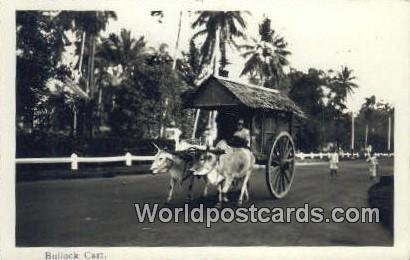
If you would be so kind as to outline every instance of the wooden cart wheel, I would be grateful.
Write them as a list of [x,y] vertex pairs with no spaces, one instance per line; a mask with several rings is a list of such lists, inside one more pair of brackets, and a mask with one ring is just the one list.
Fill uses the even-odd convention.
[[271,194],[274,198],[282,198],[287,195],[289,191],[294,178],[295,154],[295,148],[293,140],[289,133],[285,132],[281,132],[276,138],[273,144],[270,154],[269,158],[266,165],[266,179],[269,190]]

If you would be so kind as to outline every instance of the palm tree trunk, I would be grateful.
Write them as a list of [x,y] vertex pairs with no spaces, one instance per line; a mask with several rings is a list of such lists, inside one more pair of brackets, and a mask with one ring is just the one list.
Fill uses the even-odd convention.
[[197,129],[200,113],[200,109],[197,109],[196,112],[194,123],[192,135],[192,139],[195,139]]
[[91,69],[91,65],[92,59],[91,61],[92,51],[92,38],[93,38],[91,34],[88,37],[88,58],[87,62],[86,79],[86,92],[91,100],[92,96],[90,94],[90,78],[91,72],[90,74]]
[[182,17],[182,11],[180,11],[178,27],[177,37],[176,41],[174,54],[173,61],[172,69],[175,70],[176,67],[177,53],[178,55],[179,43],[181,29]]
[[391,117],[389,114],[388,121],[388,129],[387,144],[387,151],[390,152],[390,148],[391,144],[390,145],[391,137]]
[[75,105],[73,107],[73,136],[76,137],[77,135],[77,109]]
[[[262,87],[265,87],[266,77],[267,76],[263,76],[263,73],[260,73]],[[264,64],[267,64],[267,59],[268,58],[264,57]]]
[[223,76],[227,77],[228,76],[226,73],[225,68],[227,64],[226,53],[226,44],[225,40],[226,40],[225,34],[222,28],[219,28],[217,35],[218,39],[218,45],[215,46],[219,46],[220,54],[220,58],[219,62],[220,66],[218,70],[218,72],[219,76]]
[[[172,70],[174,70],[176,69],[176,65],[177,57],[179,46],[179,42],[181,29],[182,17],[182,11],[180,11],[179,21],[178,26],[177,39],[176,39],[174,55],[173,59]],[[166,96],[164,102],[164,110],[162,116],[162,120],[160,128],[160,136],[163,137],[164,133],[164,127],[165,129],[164,123],[167,116],[169,100],[169,98],[170,97]]]
[[97,107],[98,115],[98,122],[100,126],[102,123],[102,113],[103,115],[102,106],[102,102],[103,90],[101,86],[99,86],[98,91],[99,91],[98,96],[98,103]]
[[354,121],[354,114],[352,111],[352,118],[351,133],[351,147],[352,153],[354,152],[354,148],[355,136]]
[[[91,41],[91,45],[90,62],[89,79],[90,83],[89,88],[90,86],[90,91],[91,95],[93,95],[95,90],[95,83],[94,72],[95,58],[96,40],[96,36],[94,35],[92,35]],[[91,98],[93,98],[92,96]]]
[[164,137],[165,129],[165,122],[167,114],[167,108],[169,104],[169,100],[168,97],[165,97],[164,104],[164,110],[162,116],[162,118],[160,128],[160,137]]
[[89,100],[87,106],[87,114],[88,132],[89,138],[92,138],[93,134],[93,122],[92,117],[93,111],[94,89],[94,70],[95,48],[95,35],[91,34],[89,37],[89,49],[88,70],[87,91],[87,92],[89,96]]
[[116,104],[116,97],[115,93],[113,93],[111,101],[112,101],[111,113],[115,108]]
[[82,72],[82,67],[83,59],[85,44],[86,32],[84,31],[82,36],[82,40],[80,53],[79,64],[79,69],[78,69],[81,76]]
[[368,123],[366,123],[365,130],[365,148],[367,148],[368,144],[368,130],[369,126],[368,128]]
[[[81,45],[79,61],[79,65],[78,70],[80,78],[82,77],[82,68],[84,52],[86,39],[86,32],[84,31],[82,35],[81,41]],[[75,137],[77,137],[78,131],[77,132],[78,118],[78,109],[74,102],[74,105],[72,106],[73,112],[73,122],[72,135]]]
[[212,75],[215,75],[216,73],[216,57],[214,57],[212,61]]
[[[219,72],[219,66],[217,69],[217,50],[215,46],[219,46],[220,38],[220,29],[218,29],[216,33],[215,43],[211,61],[212,61],[212,74],[215,75],[217,70]],[[221,74],[217,74],[219,75]]]
[[[169,94],[165,93],[164,105],[163,112],[160,119],[160,128],[159,135],[162,139],[164,137],[165,131],[165,122],[167,114],[167,109],[169,102],[168,95]],[[160,84],[162,84],[162,77],[163,73],[161,73],[160,80]]]

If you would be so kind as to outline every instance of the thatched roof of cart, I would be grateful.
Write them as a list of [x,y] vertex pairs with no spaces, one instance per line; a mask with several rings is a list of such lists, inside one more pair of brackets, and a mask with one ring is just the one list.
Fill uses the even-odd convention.
[[[187,107],[197,108],[214,107],[229,105],[234,105],[233,102],[240,104],[253,109],[262,109],[278,111],[290,112],[302,118],[306,118],[304,112],[290,99],[276,90],[244,83],[227,78],[212,75],[207,79],[202,82],[196,90],[185,93],[183,98]],[[209,94],[205,90],[212,88],[212,92],[217,92],[216,94],[213,94],[211,98],[205,99],[200,97]],[[230,96],[222,92],[218,93],[218,87],[221,87],[227,90],[232,95]]]

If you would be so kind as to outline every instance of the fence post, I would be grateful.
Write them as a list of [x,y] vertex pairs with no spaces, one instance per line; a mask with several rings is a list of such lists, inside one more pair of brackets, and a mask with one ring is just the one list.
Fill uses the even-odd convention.
[[126,166],[132,166],[132,157],[130,153],[128,151],[125,155],[125,162]]
[[323,157],[323,153],[321,151],[319,154],[319,158],[322,159]]
[[71,155],[71,170],[78,170],[78,156],[74,153],[72,154]]

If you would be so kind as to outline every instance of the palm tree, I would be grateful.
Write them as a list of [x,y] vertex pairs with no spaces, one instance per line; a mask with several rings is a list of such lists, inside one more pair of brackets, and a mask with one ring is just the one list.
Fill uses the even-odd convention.
[[204,68],[204,66],[213,63],[215,67],[217,50],[219,49],[220,56],[219,63],[220,64],[219,71],[219,75],[224,76],[228,75],[224,68],[229,64],[226,55],[227,45],[239,48],[239,46],[236,40],[238,38],[245,39],[246,37],[243,31],[246,27],[246,23],[242,16],[242,12],[238,11],[201,11],[196,19],[192,24],[192,28],[195,29],[199,28],[199,31],[194,34],[192,38],[194,40],[205,35],[205,39],[200,47],[201,61],[201,67]]
[[[77,53],[79,56],[79,60],[78,64],[81,74],[85,74],[88,78],[86,88],[87,92],[91,92],[93,87],[93,76],[94,62],[96,41],[100,32],[105,30],[108,22],[111,19],[116,19],[116,13],[111,11],[78,11],[74,12],[68,11],[63,11],[58,13],[54,19],[54,22],[62,33],[61,32],[61,37],[66,38],[63,32],[70,30],[74,31],[81,42],[81,45],[77,45]],[[87,52],[88,60],[88,66],[85,68],[82,67],[83,55]],[[84,44],[87,43],[87,46]]]
[[373,94],[371,97],[365,98],[365,102],[362,106],[361,110],[363,111],[364,117],[366,123],[365,130],[365,148],[367,148],[368,144],[368,137],[369,127],[369,123],[371,120],[372,115],[375,109],[376,102],[376,98]]
[[[71,30],[76,32],[77,37],[81,37],[81,46],[79,51],[77,48],[77,54],[79,54],[79,58],[78,67],[81,78],[85,83],[85,90],[88,95],[88,100],[83,100],[86,118],[85,122],[88,124],[88,128],[89,136],[92,137],[93,127],[92,121],[93,107],[93,101],[95,97],[96,90],[95,89],[95,60],[96,42],[100,32],[105,30],[108,22],[111,19],[116,19],[116,13],[111,11],[81,11],[75,12],[67,11],[63,11],[58,13],[54,19],[54,21],[58,26],[59,30],[62,32],[61,37],[65,37],[64,31]],[[83,55],[87,54],[87,66],[82,68]],[[72,125],[76,125],[76,121],[74,121]],[[74,118],[77,118],[75,114]]]
[[[145,56],[146,42],[142,36],[137,39],[131,37],[131,31],[124,29],[122,29],[119,36],[113,33],[109,34],[108,38],[103,38],[101,43],[96,50],[96,66],[98,71],[97,76],[98,87],[99,85],[97,108],[98,114],[101,120],[102,109],[103,89],[105,87],[114,87],[120,85],[124,78],[131,74],[136,66],[143,66]],[[112,95],[111,101],[113,108],[115,105],[115,94]]]
[[[179,42],[181,29],[182,21],[182,16],[183,12],[181,10],[179,13],[178,27],[177,34],[174,51],[172,68],[174,71],[176,67],[177,57],[179,46]],[[162,23],[162,19],[164,18],[164,12],[162,11],[151,11],[151,16],[156,17],[157,17],[159,23]]]
[[146,44],[145,40],[143,36],[139,37],[138,39],[132,38],[130,30],[122,29],[119,36],[113,33],[109,34],[108,38],[103,38],[100,47],[97,51],[96,56],[97,59],[103,59],[110,62],[113,66],[120,65],[126,70],[130,69],[134,66],[140,64],[142,61],[144,51],[145,53]]
[[287,50],[287,43],[284,38],[275,33],[275,31],[271,29],[271,20],[266,17],[259,26],[259,30],[260,40],[258,41],[254,39],[252,44],[242,45],[241,48],[247,50],[241,55],[247,59],[240,76],[249,75],[252,81],[256,83],[259,83],[266,87],[272,87],[278,84],[283,77],[283,67],[289,64],[287,57],[291,52]]
[[341,71],[337,73],[337,76],[332,79],[333,83],[333,89],[337,96],[338,95],[340,99],[344,101],[347,97],[347,95],[351,95],[358,86],[355,82],[351,82],[357,78],[353,75],[353,70],[348,68],[347,66],[343,66]]
[[[176,68],[177,61],[177,57],[179,46],[180,34],[181,30],[182,18],[182,11],[180,11],[179,14],[179,20],[178,24],[177,37],[176,39],[174,53],[173,58],[172,69],[175,70]],[[161,23],[164,16],[164,15],[163,11],[151,11],[151,16],[156,17],[158,17],[158,22]],[[165,104],[165,108],[163,112],[162,119],[162,121],[164,121],[167,115],[167,109],[169,101],[169,97],[165,97],[164,104]],[[160,136],[163,136],[164,130],[164,126],[161,122],[160,131]]]

